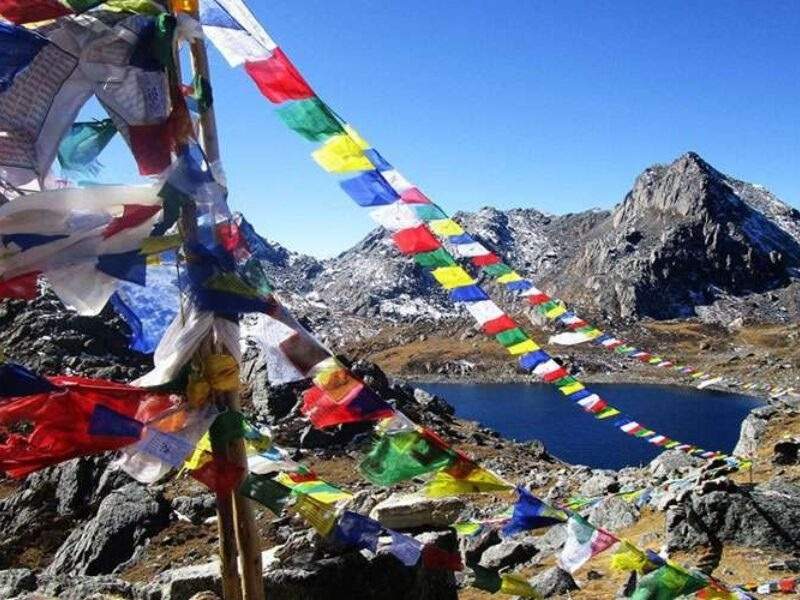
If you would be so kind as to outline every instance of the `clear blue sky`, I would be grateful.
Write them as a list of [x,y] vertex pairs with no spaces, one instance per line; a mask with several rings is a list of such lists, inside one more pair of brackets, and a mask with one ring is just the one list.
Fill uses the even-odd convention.
[[[378,150],[449,212],[491,205],[501,208],[532,207],[555,214],[613,205],[621,200],[639,172],[652,163],[670,161],[687,150],[695,150],[724,173],[764,185],[790,204],[800,207],[800,5],[797,1],[611,2],[544,2],[521,0],[405,0],[401,2],[306,0],[249,0],[254,12],[324,100],[353,124]],[[232,208],[242,211],[264,235],[298,251],[321,256],[335,255],[361,238],[373,226],[371,221],[308,156],[314,146],[284,127],[242,69],[232,69],[211,48],[213,84]],[[100,159],[107,165],[104,180],[134,180],[128,152],[118,143]]]

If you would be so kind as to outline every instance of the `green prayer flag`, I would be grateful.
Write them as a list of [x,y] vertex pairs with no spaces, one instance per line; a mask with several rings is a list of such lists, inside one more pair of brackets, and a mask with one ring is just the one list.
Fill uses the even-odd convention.
[[447,251],[442,248],[440,248],[433,251],[416,254],[414,256],[415,261],[421,266],[427,268],[437,268],[441,267],[452,266],[456,264],[454,259]]
[[513,271],[509,266],[502,263],[494,263],[496,264],[487,265],[483,267],[483,272],[493,277],[499,277],[506,274],[513,272]]
[[244,417],[240,412],[232,410],[227,410],[218,415],[211,426],[209,432],[213,447],[223,447],[233,440],[239,439],[244,437],[246,429],[246,423]]
[[97,175],[102,167],[97,160],[103,150],[113,138],[117,131],[111,119],[105,119],[89,122],[77,122],[72,125],[69,131],[59,145],[58,154],[58,160],[62,170],[92,175]]
[[261,504],[273,512],[276,516],[280,516],[283,510],[292,494],[292,490],[288,487],[264,475],[259,475],[251,473],[244,480],[239,489],[240,494],[253,500]]
[[506,348],[525,341],[529,339],[527,335],[519,328],[508,329],[495,335],[496,340]]
[[433,220],[446,219],[449,217],[437,206],[433,204],[420,204],[415,207],[415,211],[418,217],[424,221],[428,222]]
[[244,264],[242,275],[247,284],[262,295],[267,295],[273,292],[273,287],[267,276],[259,259],[252,257]]
[[681,568],[668,563],[642,578],[634,593],[631,600],[672,600],[679,597],[689,595],[708,586],[708,581]]
[[140,14],[156,16],[164,12],[163,8],[156,4],[150,0],[105,0],[104,5],[104,9],[114,12],[128,12],[136,14]]
[[192,98],[197,102],[197,108],[200,114],[206,112],[213,104],[213,94],[210,82],[206,78],[199,74],[196,74],[193,80],[192,86],[193,90]]
[[101,4],[104,0],[66,0],[66,4],[76,13],[84,12]]
[[501,590],[502,584],[502,580],[498,571],[489,569],[476,564],[470,566],[474,573],[474,578],[471,586],[487,592],[493,594]]
[[380,436],[371,450],[360,464],[361,473],[373,484],[387,486],[427,473],[440,470],[452,464],[456,459],[456,454],[443,447],[442,443],[426,432],[414,431],[401,431],[401,432]]
[[280,118],[287,126],[308,140],[322,142],[335,135],[345,133],[342,126],[330,110],[317,96],[308,99],[291,102],[277,109],[276,112]]
[[174,61],[173,46],[173,39],[178,20],[172,15],[163,13],[157,16],[155,22],[155,35],[152,44],[151,52],[154,58],[158,60],[164,67],[171,67]]

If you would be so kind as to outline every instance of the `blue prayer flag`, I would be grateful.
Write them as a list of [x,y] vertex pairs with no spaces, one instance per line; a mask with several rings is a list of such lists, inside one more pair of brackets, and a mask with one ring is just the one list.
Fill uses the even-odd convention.
[[541,349],[536,351],[527,353],[521,356],[519,360],[519,364],[520,368],[526,371],[533,371],[534,368],[540,364],[544,363],[551,359],[550,355]]
[[244,30],[241,24],[230,15],[227,10],[222,7],[214,0],[202,0],[200,3],[200,21],[202,25],[239,30]]
[[117,412],[101,404],[97,404],[93,410],[90,418],[88,434],[98,436],[106,436],[139,438],[143,427],[142,423],[132,418]]
[[455,302],[474,302],[486,300],[489,300],[488,295],[479,287],[475,285],[469,285],[456,288],[450,291],[449,298]]
[[333,532],[334,538],[340,543],[345,546],[360,549],[369,549],[373,552],[376,552],[379,538],[382,527],[380,523],[372,519],[350,511],[345,511],[340,518]]
[[524,291],[533,287],[532,283],[526,280],[519,280],[517,281],[513,281],[505,284],[506,289],[512,291]]
[[2,239],[2,243],[7,246],[12,243],[18,246],[22,251],[26,251],[34,247],[69,237],[68,235],[52,235],[30,234],[3,234],[0,238]]
[[96,264],[98,270],[119,279],[143,286],[146,284],[146,256],[140,253],[138,249],[129,252],[114,254],[110,254],[100,255]]
[[449,239],[450,243],[457,244],[457,245],[474,243],[476,240],[468,234],[464,233],[463,234],[450,236]]
[[12,363],[0,364],[0,397],[19,397],[51,392],[59,389],[46,379],[36,374],[22,366]]
[[393,166],[387,161],[383,158],[377,150],[371,148],[363,151],[369,160],[378,171],[385,171],[392,170]]
[[394,556],[403,564],[410,567],[415,565],[419,562],[422,551],[422,543],[412,537],[390,530],[391,542],[388,551]]
[[6,23],[0,22],[0,55],[2,59],[0,63],[0,92],[7,90],[12,84],[15,77],[30,64],[43,47],[49,43],[45,38],[30,31],[25,28]]
[[505,535],[510,535],[521,532],[549,526],[565,522],[569,519],[565,512],[555,509],[534,496],[522,487],[517,488],[519,496],[513,510],[513,514],[510,521],[502,530]]
[[345,192],[360,206],[366,207],[392,204],[400,197],[395,191],[377,171],[368,171],[356,177],[342,181],[340,185]]

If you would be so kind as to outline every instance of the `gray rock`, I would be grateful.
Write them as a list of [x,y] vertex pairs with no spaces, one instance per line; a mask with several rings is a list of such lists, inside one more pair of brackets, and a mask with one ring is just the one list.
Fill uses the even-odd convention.
[[634,503],[625,501],[622,497],[616,496],[611,496],[598,502],[589,510],[588,519],[595,526],[612,531],[617,531],[633,525],[639,519],[639,512]]
[[754,456],[759,448],[761,438],[766,430],[768,421],[778,413],[778,409],[771,406],[766,406],[753,409],[742,422],[740,429],[740,436],[732,454],[739,456]]
[[800,549],[800,528],[796,527],[800,519],[800,487],[781,480],[774,480],[749,490],[743,486],[709,491],[694,490],[683,503],[670,508],[667,513],[667,542],[669,550],[688,549],[700,545],[718,545],[728,542],[756,548],[773,549],[794,552]]
[[136,550],[150,537],[165,527],[169,520],[169,505],[159,493],[154,493],[138,483],[131,483],[111,493],[102,501],[95,517],[81,526],[74,529],[54,557],[46,572],[49,575],[69,574],[96,575],[112,573],[121,565],[132,558]]
[[218,594],[222,594],[221,580],[219,562],[214,562],[173,569],[161,574],[159,578],[161,585],[162,600],[187,600],[197,593],[211,591]]
[[203,494],[196,496],[179,496],[174,498],[171,503],[172,510],[196,525],[201,523],[206,519],[214,515],[216,508],[216,500],[214,494]]
[[63,600],[104,600],[111,598],[122,600],[136,600],[139,594],[136,586],[124,580],[109,576],[73,576],[66,576],[44,577],[40,580],[37,592]]
[[568,572],[558,567],[552,567],[539,574],[530,580],[531,585],[545,598],[579,589],[571,574]]
[[421,527],[447,527],[455,522],[466,506],[463,500],[454,497],[438,498],[430,498],[415,494],[394,494],[373,508],[369,516],[380,522],[386,527],[392,529],[407,529]]
[[619,490],[619,485],[616,474],[612,471],[596,471],[592,476],[581,485],[580,490],[580,495],[587,497],[594,497],[604,495],[608,493],[613,493]]
[[544,534],[534,537],[533,542],[542,554],[546,555],[555,553],[562,547],[566,541],[566,525],[556,525],[547,529]]
[[490,547],[482,554],[480,561],[480,565],[489,569],[499,570],[508,567],[514,567],[528,561],[540,552],[536,545],[530,541],[524,540],[505,540],[498,544]]
[[657,477],[666,477],[676,472],[682,472],[696,466],[702,465],[703,461],[695,457],[692,457],[681,451],[677,450],[667,450],[658,455],[649,465],[649,469],[652,474]]
[[464,557],[464,560],[467,565],[477,564],[480,560],[485,551],[491,547],[501,543],[501,538],[498,530],[494,528],[490,528],[478,535],[461,537],[459,541],[461,555]]
[[37,577],[30,569],[10,569],[8,570],[0,571],[0,598],[12,598],[25,592],[34,591],[37,586]]

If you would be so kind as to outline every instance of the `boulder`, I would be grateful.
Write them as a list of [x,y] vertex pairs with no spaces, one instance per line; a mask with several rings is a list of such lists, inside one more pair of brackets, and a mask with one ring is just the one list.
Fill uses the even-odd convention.
[[723,489],[712,489],[703,494],[701,489],[694,489],[682,503],[671,507],[667,513],[667,543],[669,551],[689,549],[699,545],[719,545],[726,542],[750,547],[795,552],[800,549],[800,529],[796,526],[800,519],[800,486],[779,480],[773,480],[750,489],[726,484]]
[[213,592],[222,595],[220,568],[218,560],[208,563],[178,568],[163,572],[159,578],[161,585],[161,600],[188,600],[195,595],[201,592]]
[[582,496],[591,498],[609,493],[614,493],[619,490],[619,485],[616,474],[612,471],[595,471],[592,476],[581,485],[579,492]]
[[633,502],[628,502],[619,496],[610,496],[596,503],[590,510],[588,514],[588,519],[594,526],[613,531],[619,531],[632,525],[639,519],[639,511]]
[[110,598],[117,600],[137,600],[141,596],[136,586],[124,580],[111,576],[76,576],[64,576],[44,577],[40,579],[36,593],[54,597],[60,600],[106,600]]
[[484,553],[491,547],[501,543],[501,538],[498,529],[490,528],[477,535],[461,537],[459,541],[460,547],[460,552],[464,558],[465,563],[469,565],[478,563]]
[[543,534],[533,538],[533,542],[542,554],[552,554],[561,549],[566,541],[566,525],[554,525],[546,530]]
[[531,585],[538,591],[541,596],[545,598],[566,593],[578,589],[577,585],[570,573],[556,566],[548,569],[540,573],[530,580]]
[[196,525],[200,524],[207,518],[214,516],[216,509],[216,500],[214,494],[201,494],[196,496],[179,496],[174,498],[171,503],[172,510],[182,518]]
[[12,598],[26,592],[35,590],[37,586],[37,577],[30,569],[10,569],[8,570],[0,571],[0,598]]
[[441,498],[430,498],[416,494],[394,494],[378,504],[370,513],[370,517],[378,521],[387,528],[394,529],[409,529],[421,527],[447,527],[455,522],[465,508],[465,504],[463,500],[451,497]]
[[682,472],[692,467],[699,466],[703,463],[702,459],[690,456],[683,452],[678,450],[668,450],[658,455],[649,465],[649,469],[652,474],[657,477],[666,477],[676,472]]
[[740,429],[740,437],[732,453],[737,456],[754,456],[760,444],[761,438],[766,430],[768,421],[778,412],[778,409],[772,406],[765,406],[753,409],[742,422]]
[[490,547],[482,554],[480,561],[480,565],[489,569],[498,570],[508,567],[514,567],[528,561],[536,555],[539,551],[535,544],[527,540],[505,540],[500,543]]
[[131,483],[113,492],[102,501],[94,518],[74,529],[56,553],[46,572],[49,576],[63,574],[97,575],[113,573],[121,565],[132,558],[137,549],[148,539],[166,526],[169,520],[169,505],[160,493],[156,493],[137,483]]
[[773,452],[772,462],[777,465],[789,465],[798,464],[800,461],[800,439],[794,438],[796,439],[790,439],[782,440],[775,444]]

